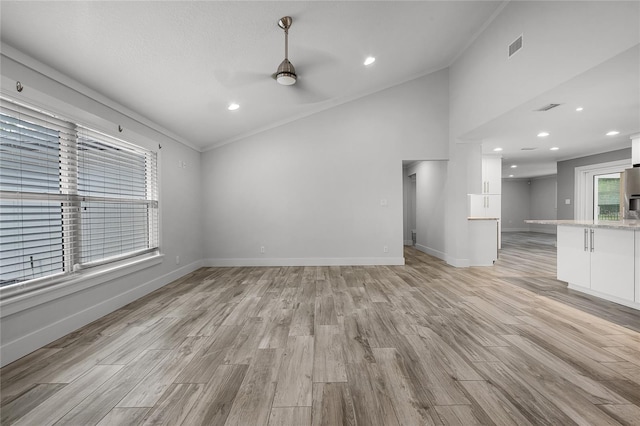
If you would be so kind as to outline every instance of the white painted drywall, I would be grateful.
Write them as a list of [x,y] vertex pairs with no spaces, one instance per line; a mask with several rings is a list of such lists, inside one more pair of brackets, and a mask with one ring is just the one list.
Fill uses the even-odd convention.
[[420,161],[405,169],[405,176],[415,175],[416,181],[416,248],[424,252],[445,260],[445,238],[443,225],[445,218],[446,193],[444,189],[447,173],[447,161]]
[[[0,350],[3,365],[10,362],[198,268],[202,258],[201,208],[200,153],[141,123],[141,119],[134,119],[120,112],[127,109],[107,100],[65,77],[21,55],[19,61],[28,62],[28,67],[3,53],[1,68],[3,93],[53,110],[62,116],[80,120],[84,124],[110,133],[114,136],[147,145],[160,143],[159,160],[161,238],[161,251],[165,255],[162,263],[134,273],[76,293],[44,303],[27,310],[7,315],[2,310]],[[15,80],[20,80],[26,88],[19,95],[15,90]],[[120,135],[116,130],[119,124],[125,129]],[[99,98],[99,102],[81,93],[86,93]],[[178,167],[178,159],[186,164],[186,168]],[[180,256],[180,265],[176,264],[176,256]]]
[[531,218],[530,212],[531,200],[531,186],[528,179],[502,179],[502,232],[525,232],[530,230],[529,225],[523,221]]
[[358,264],[395,264],[403,262],[403,196],[402,159],[447,159],[448,72],[443,70],[300,120],[204,153],[202,157],[204,237],[204,258],[207,265]]
[[[530,181],[531,192],[530,205],[530,219],[557,219],[557,175],[550,176],[533,178]],[[534,232],[540,232],[556,234],[557,226],[546,225],[530,224],[530,230]]]

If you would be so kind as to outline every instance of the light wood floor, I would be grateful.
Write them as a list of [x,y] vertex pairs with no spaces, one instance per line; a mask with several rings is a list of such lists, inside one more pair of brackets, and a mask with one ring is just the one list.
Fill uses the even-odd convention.
[[490,425],[593,425],[640,424],[640,313],[572,292],[555,279],[555,249],[549,237],[541,234],[506,234],[500,259],[494,267],[456,269],[411,248],[406,248],[406,267],[361,267],[203,268],[1,369],[1,424],[48,425],[297,425]]

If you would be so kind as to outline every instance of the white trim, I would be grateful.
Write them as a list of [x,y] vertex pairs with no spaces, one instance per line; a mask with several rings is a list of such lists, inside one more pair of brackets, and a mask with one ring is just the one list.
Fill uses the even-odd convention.
[[388,265],[393,266],[405,264],[404,257],[387,257],[383,258],[222,258],[224,259],[216,258],[204,259],[202,263],[206,267],[239,267],[262,266],[349,266]]
[[454,258],[448,255],[446,260],[445,258],[446,263],[454,267],[459,268],[463,268],[470,267],[470,263],[469,259],[462,259]]
[[2,367],[35,350],[88,324],[144,296],[149,293],[158,289],[169,283],[198,269],[202,266],[200,260],[132,288],[125,292],[116,295],[95,305],[86,308],[81,311],[73,313],[62,319],[9,342],[4,343],[0,348],[0,356]]
[[76,276],[69,276],[59,282],[32,289],[20,285],[12,286],[2,292],[2,300],[0,300],[0,319],[8,316],[55,300],[92,287],[117,279],[162,263],[164,258],[161,253],[133,260],[128,259],[126,263],[117,263],[85,272]]
[[416,244],[415,248],[422,252],[438,258],[443,260],[447,257],[445,253],[435,249],[434,249],[420,244]]
[[604,163],[575,167],[574,172],[574,220],[592,220],[593,206],[593,182],[592,177],[596,174],[614,173],[631,167],[631,159],[625,159]]
[[636,303],[632,301],[596,291],[592,290],[588,288],[573,284],[568,283],[568,288],[577,291],[587,294],[628,307],[640,310],[640,303]]

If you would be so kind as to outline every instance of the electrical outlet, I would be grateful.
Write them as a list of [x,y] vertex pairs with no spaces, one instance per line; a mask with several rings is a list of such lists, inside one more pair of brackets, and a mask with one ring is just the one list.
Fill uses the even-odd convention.
[[263,254],[266,252],[265,247],[266,246],[261,246],[260,249],[260,253]]
[[178,254],[176,257],[176,265],[179,265],[180,263],[180,257]]
[[385,245],[383,248],[384,253],[388,253],[388,246]]

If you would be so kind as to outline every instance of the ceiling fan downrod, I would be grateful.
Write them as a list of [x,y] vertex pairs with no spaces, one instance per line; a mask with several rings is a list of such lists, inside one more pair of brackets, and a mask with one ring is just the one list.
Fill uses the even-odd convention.
[[291,63],[288,58],[288,30],[291,26],[292,22],[292,18],[288,16],[285,16],[278,21],[278,26],[284,30],[285,36],[285,58],[278,67],[276,74],[276,79],[279,84],[284,85],[291,85],[295,84],[297,77],[294,66]]

